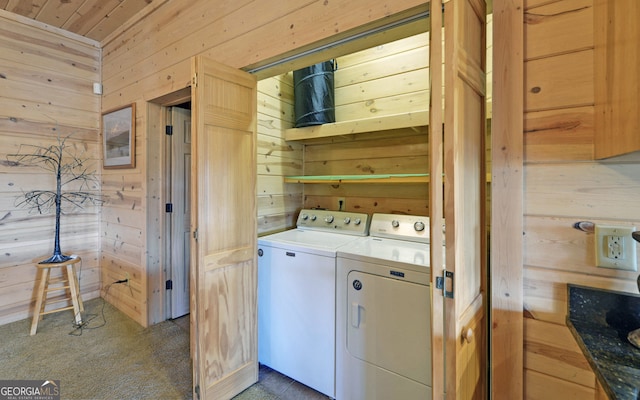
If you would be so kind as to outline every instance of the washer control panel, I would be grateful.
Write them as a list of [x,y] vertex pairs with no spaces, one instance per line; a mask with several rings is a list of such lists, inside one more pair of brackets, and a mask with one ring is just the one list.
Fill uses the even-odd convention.
[[372,216],[370,228],[370,236],[391,238],[395,239],[419,242],[429,243],[430,240],[429,217],[425,216],[421,216],[394,214],[388,214],[376,213]]
[[346,234],[361,236],[367,236],[369,232],[369,227],[370,219],[369,215],[365,213],[361,213],[337,211],[314,209],[302,209],[297,220],[297,227],[316,230],[331,231]]

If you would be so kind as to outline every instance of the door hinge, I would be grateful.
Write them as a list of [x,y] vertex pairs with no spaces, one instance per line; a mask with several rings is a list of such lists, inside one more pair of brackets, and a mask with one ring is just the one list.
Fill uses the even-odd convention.
[[[443,290],[443,296],[447,298],[454,298],[454,292],[453,288],[454,278],[454,272],[443,270],[443,277],[436,277],[436,289]],[[450,279],[450,285],[447,285],[446,279]],[[452,288],[448,291],[447,288]]]
[[197,74],[194,74],[192,78],[192,85],[193,87],[197,87]]
[[173,207],[172,203],[166,203],[165,208],[165,212],[170,213],[174,212],[173,211]]
[[196,395],[197,399],[198,400],[200,399],[200,389],[199,385],[195,385],[194,391]]
[[193,233],[193,237],[197,242],[198,238],[198,229],[197,229],[196,230],[195,229]]
[[172,280],[167,280],[165,283],[165,289],[168,290],[172,290]]
[[173,126],[171,125],[166,125],[165,128],[165,134],[170,136],[173,135]]

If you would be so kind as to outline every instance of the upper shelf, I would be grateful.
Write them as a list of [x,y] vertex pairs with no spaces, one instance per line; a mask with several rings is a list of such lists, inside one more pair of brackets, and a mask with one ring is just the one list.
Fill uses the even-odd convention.
[[408,128],[428,125],[429,119],[428,111],[419,111],[410,113],[398,114],[387,116],[340,122],[331,123],[299,128],[293,128],[285,130],[285,140],[290,141],[298,141],[313,140],[338,136],[346,136],[369,132],[381,131],[404,128]]

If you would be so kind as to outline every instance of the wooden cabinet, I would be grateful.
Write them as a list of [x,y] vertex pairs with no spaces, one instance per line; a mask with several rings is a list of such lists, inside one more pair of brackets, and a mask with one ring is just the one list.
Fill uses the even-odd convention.
[[640,17],[640,3],[636,0],[594,0],[595,34],[595,109],[596,113],[595,124],[595,158],[599,159],[611,157],[640,150],[640,74],[638,74],[638,65],[640,61],[640,26],[637,22]]

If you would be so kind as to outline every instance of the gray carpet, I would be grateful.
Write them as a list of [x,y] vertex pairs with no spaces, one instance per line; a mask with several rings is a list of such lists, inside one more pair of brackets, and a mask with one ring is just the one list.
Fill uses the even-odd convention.
[[[125,315],[101,299],[94,299],[84,303],[86,326],[81,330],[75,328],[71,310],[45,315],[38,325],[37,335],[29,336],[31,318],[0,326],[0,380],[60,380],[61,399],[98,400],[123,399],[192,399],[192,369],[189,348],[189,316],[163,322],[145,329]],[[234,400],[327,400],[327,397],[302,384],[267,367],[261,366],[258,382],[237,396]]]
[[71,310],[47,315],[39,322],[37,335],[29,336],[31,320],[27,319],[0,326],[0,379],[60,380],[61,399],[192,399],[192,373],[189,351],[188,320],[186,326],[172,321],[166,321],[145,329],[100,298],[85,302],[87,326],[81,330],[73,328],[73,316]]

